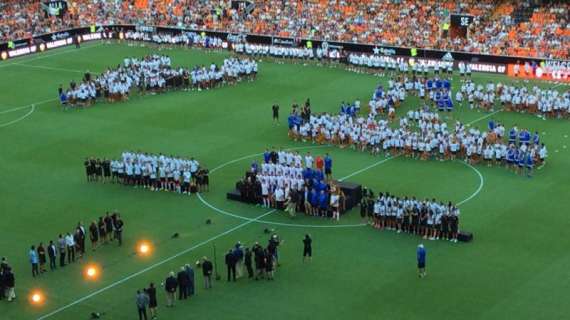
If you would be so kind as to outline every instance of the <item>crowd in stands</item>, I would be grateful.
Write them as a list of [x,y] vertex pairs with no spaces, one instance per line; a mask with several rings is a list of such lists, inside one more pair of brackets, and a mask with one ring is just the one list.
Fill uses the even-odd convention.
[[169,89],[195,89],[200,90],[214,88],[226,84],[233,84],[243,79],[254,80],[257,73],[257,64],[254,60],[231,58],[225,59],[220,67],[214,63],[209,66],[196,66],[191,69],[172,66],[170,57],[163,55],[154,54],[141,58],[125,58],[123,63],[116,68],[110,68],[94,78],[88,71],[78,85],[73,80],[67,90],[60,86],[59,91],[60,100],[63,105],[76,106],[85,106],[90,105],[103,98],[110,102],[127,100],[136,88],[141,95],[146,92],[155,93],[164,92]]
[[319,156],[314,157],[309,151],[303,156],[297,152],[266,150],[263,156],[263,161],[260,165],[255,161],[243,179],[237,183],[237,187],[240,192],[243,201],[251,203],[260,204],[264,207],[285,210],[293,217],[299,212],[303,212],[307,215],[326,217],[339,220],[340,214],[344,209],[344,196],[340,189],[332,179],[332,170],[333,162],[331,157],[327,154],[323,157]]
[[198,192],[209,191],[209,173],[208,169],[200,165],[198,161],[193,158],[184,158],[159,154],[126,151],[122,153],[121,158],[116,160],[101,160],[92,158],[85,160],[84,164],[88,181],[96,181],[120,183],[124,185],[144,188],[153,191],[168,191],[188,195]]
[[[245,5],[232,8],[232,1],[153,0],[105,1],[79,0],[69,1],[69,10],[59,17],[45,15],[39,0],[7,0],[0,8],[0,41],[28,38],[34,35],[62,30],[74,27],[107,24],[140,24],[226,31],[237,33],[244,32],[287,37],[377,44],[520,56],[556,58],[568,58],[570,33],[568,15],[570,4],[564,1],[554,1],[539,5],[530,0],[517,1],[467,0],[455,1],[417,0],[387,1],[374,0],[356,1],[352,0],[342,1],[330,0],[308,1],[254,0],[252,7]],[[444,28],[452,12],[476,16],[469,29],[467,38],[450,37]]]
[[67,265],[83,259],[86,252],[86,240],[88,235],[91,242],[91,248],[93,252],[101,245],[107,245],[116,239],[120,247],[122,244],[122,236],[124,227],[124,223],[119,213],[115,211],[111,214],[108,212],[97,220],[92,221],[87,230],[81,221],[79,222],[74,229],[70,232],[60,234],[56,240],[50,240],[46,243],[41,242],[36,246],[33,244],[28,252],[28,258],[31,265],[32,273],[33,278],[47,272],[46,264],[49,264],[50,271],[55,271],[58,267],[57,261],[59,256],[59,267],[62,268]]
[[445,204],[440,201],[426,199],[423,201],[419,200],[414,197],[400,197],[386,193],[379,193],[377,197],[374,197],[373,192],[365,189],[360,204],[360,209],[361,217],[366,220],[375,228],[381,230],[392,230],[398,233],[402,232],[421,236],[425,239],[436,240],[449,240],[456,243],[459,229],[459,219],[460,211],[457,206],[451,203]]

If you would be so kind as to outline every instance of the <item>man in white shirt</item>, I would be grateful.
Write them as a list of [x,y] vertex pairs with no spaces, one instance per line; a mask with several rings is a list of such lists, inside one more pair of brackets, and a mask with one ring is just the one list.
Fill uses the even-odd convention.
[[305,157],[305,167],[307,168],[311,168],[313,167],[314,159],[311,154],[312,153],[308,152],[307,153]]
[[67,233],[65,237],[65,241],[67,253],[68,264],[72,262],[75,262],[75,241],[73,237],[70,233]]

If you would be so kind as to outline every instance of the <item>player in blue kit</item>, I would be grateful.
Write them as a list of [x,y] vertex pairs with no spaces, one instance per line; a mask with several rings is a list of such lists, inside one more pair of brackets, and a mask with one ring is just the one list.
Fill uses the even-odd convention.
[[319,181],[319,182],[323,180],[324,180],[324,176],[323,172],[319,169],[318,169],[313,172],[313,177]]
[[433,81],[430,79],[429,78],[426,82],[426,88],[428,91],[432,90],[433,86]]
[[439,90],[443,88],[443,81],[441,80],[442,79],[436,78],[435,82],[435,86],[437,90]]
[[440,92],[437,92],[436,97],[436,101],[437,107],[440,112],[444,112],[445,110],[445,103],[444,98],[441,97],[439,93]]
[[529,151],[526,155],[525,163],[527,171],[527,177],[530,178],[532,177],[532,172],[534,164],[534,160],[530,152]]
[[508,169],[509,168],[513,168],[511,167],[515,164],[516,154],[516,149],[513,148],[515,147],[510,147],[507,152],[506,160]]
[[533,134],[532,138],[534,145],[540,145],[540,137],[538,131],[535,131],[534,136]]
[[418,276],[421,278],[425,277],[427,273],[426,272],[426,259],[427,253],[425,249],[423,244],[419,244],[417,250],[417,256]]
[[447,95],[449,94],[445,95],[444,100],[445,107],[447,112],[449,112],[453,111],[453,102],[449,95]]
[[315,188],[312,188],[310,195],[310,202],[309,200],[311,207],[310,214],[317,217],[319,209],[318,211],[319,205],[318,207],[319,201],[319,195],[316,190]]
[[451,83],[448,79],[444,79],[443,82],[443,88],[447,90],[448,91],[450,91],[451,87]]
[[326,153],[324,160],[325,175],[327,180],[330,180],[332,177],[332,159],[328,153]]
[[519,141],[521,145],[523,144],[527,144],[530,142],[531,136],[530,132],[528,130],[524,129],[519,132]]
[[514,127],[509,130],[509,144],[516,144],[518,134],[516,124]]
[[266,148],[266,150],[263,155],[265,165],[266,164],[268,164],[271,160],[271,153],[268,148],[267,150]]
[[314,177],[314,173],[313,169],[309,168],[304,168],[302,172],[303,178],[305,181],[311,181]]
[[518,174],[522,174],[524,173],[525,159],[525,153],[519,150],[518,153],[516,161],[517,165],[517,172]]
[[318,196],[319,212],[321,217],[327,217],[328,213],[328,209],[329,201],[327,194],[326,195],[325,190],[321,190],[319,197]]

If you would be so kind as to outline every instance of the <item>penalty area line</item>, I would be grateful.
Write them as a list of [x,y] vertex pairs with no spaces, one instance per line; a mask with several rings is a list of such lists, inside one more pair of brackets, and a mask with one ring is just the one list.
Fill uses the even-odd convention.
[[33,104],[32,103],[30,111],[28,112],[24,115],[16,119],[6,123],[0,124],[0,128],[3,128],[11,125],[21,121],[25,119],[31,115],[35,110],[35,105]]

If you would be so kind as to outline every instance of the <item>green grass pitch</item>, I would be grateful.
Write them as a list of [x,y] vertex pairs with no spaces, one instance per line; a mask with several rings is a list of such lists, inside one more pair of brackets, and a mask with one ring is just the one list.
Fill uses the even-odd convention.
[[[273,282],[240,280],[236,283],[215,282],[213,290],[202,290],[202,276],[197,272],[197,293],[191,300],[166,309],[164,292],[159,288],[159,318],[168,319],[347,319],[567,319],[570,307],[567,301],[570,290],[568,241],[570,196],[570,125],[568,120],[544,120],[528,115],[500,112],[491,116],[510,128],[513,124],[539,130],[550,154],[547,164],[530,179],[516,175],[503,168],[480,166],[472,168],[460,162],[419,161],[401,158],[381,162],[385,158],[348,150],[297,143],[288,140],[285,119],[291,103],[311,98],[314,112],[337,112],[340,101],[359,98],[365,106],[375,86],[388,79],[348,72],[337,68],[261,62],[258,80],[204,92],[173,92],[162,95],[133,97],[126,103],[98,104],[91,108],[62,112],[56,99],[57,86],[79,78],[86,69],[96,73],[121,62],[124,57],[150,54],[154,49],[116,44],[89,43],[80,49],[66,48],[0,63],[0,214],[0,256],[7,256],[16,273],[18,300],[12,304],[0,300],[0,319],[34,319],[52,313],[49,319],[88,319],[91,312],[105,312],[103,319],[137,319],[133,294],[151,281],[159,284],[169,272],[206,255],[211,257],[214,243],[221,263],[223,253],[238,240],[249,245],[256,241],[267,243],[263,228],[275,228],[284,242],[280,250],[281,265]],[[211,173],[211,190],[202,197],[218,212],[194,197],[152,192],[117,185],[86,182],[82,161],[86,156],[117,157],[125,149],[193,156],[211,169],[233,160],[262,152],[268,146],[301,147],[314,153],[332,153],[335,178],[345,177],[378,191],[458,202],[473,196],[461,206],[461,228],[475,233],[475,240],[468,244],[424,240],[428,251],[428,278],[417,279],[414,253],[420,238],[359,226],[335,227],[335,223],[301,215],[293,220],[275,211],[253,222],[267,210],[224,200],[227,193],[255,157],[233,162]],[[56,238],[59,233],[71,231],[78,221],[87,223],[112,209],[119,209],[126,224],[124,247],[108,245],[94,253],[89,252],[84,260],[33,280],[27,258],[28,246]],[[161,51],[171,56],[175,65],[193,66],[222,60],[228,53],[209,53],[197,50],[175,49]],[[482,127],[487,126],[486,114],[463,109],[453,112],[454,118]],[[103,266],[101,277],[96,283],[83,281],[82,266],[91,261]],[[131,254],[138,239],[148,239],[155,244],[154,254],[144,259]],[[315,241],[313,262],[302,264],[302,237],[309,232]],[[29,306],[27,296],[32,289],[42,289],[47,299],[42,307]],[[271,122],[271,104],[282,105],[282,122],[278,127]],[[341,217],[340,224],[359,225],[358,208]],[[511,81],[505,77],[475,74],[476,82]],[[399,113],[417,105],[416,98],[409,98]],[[222,214],[219,210],[241,216],[237,218]],[[174,232],[180,233],[180,239],[169,239]],[[205,225],[205,219],[212,219],[213,225]]]

